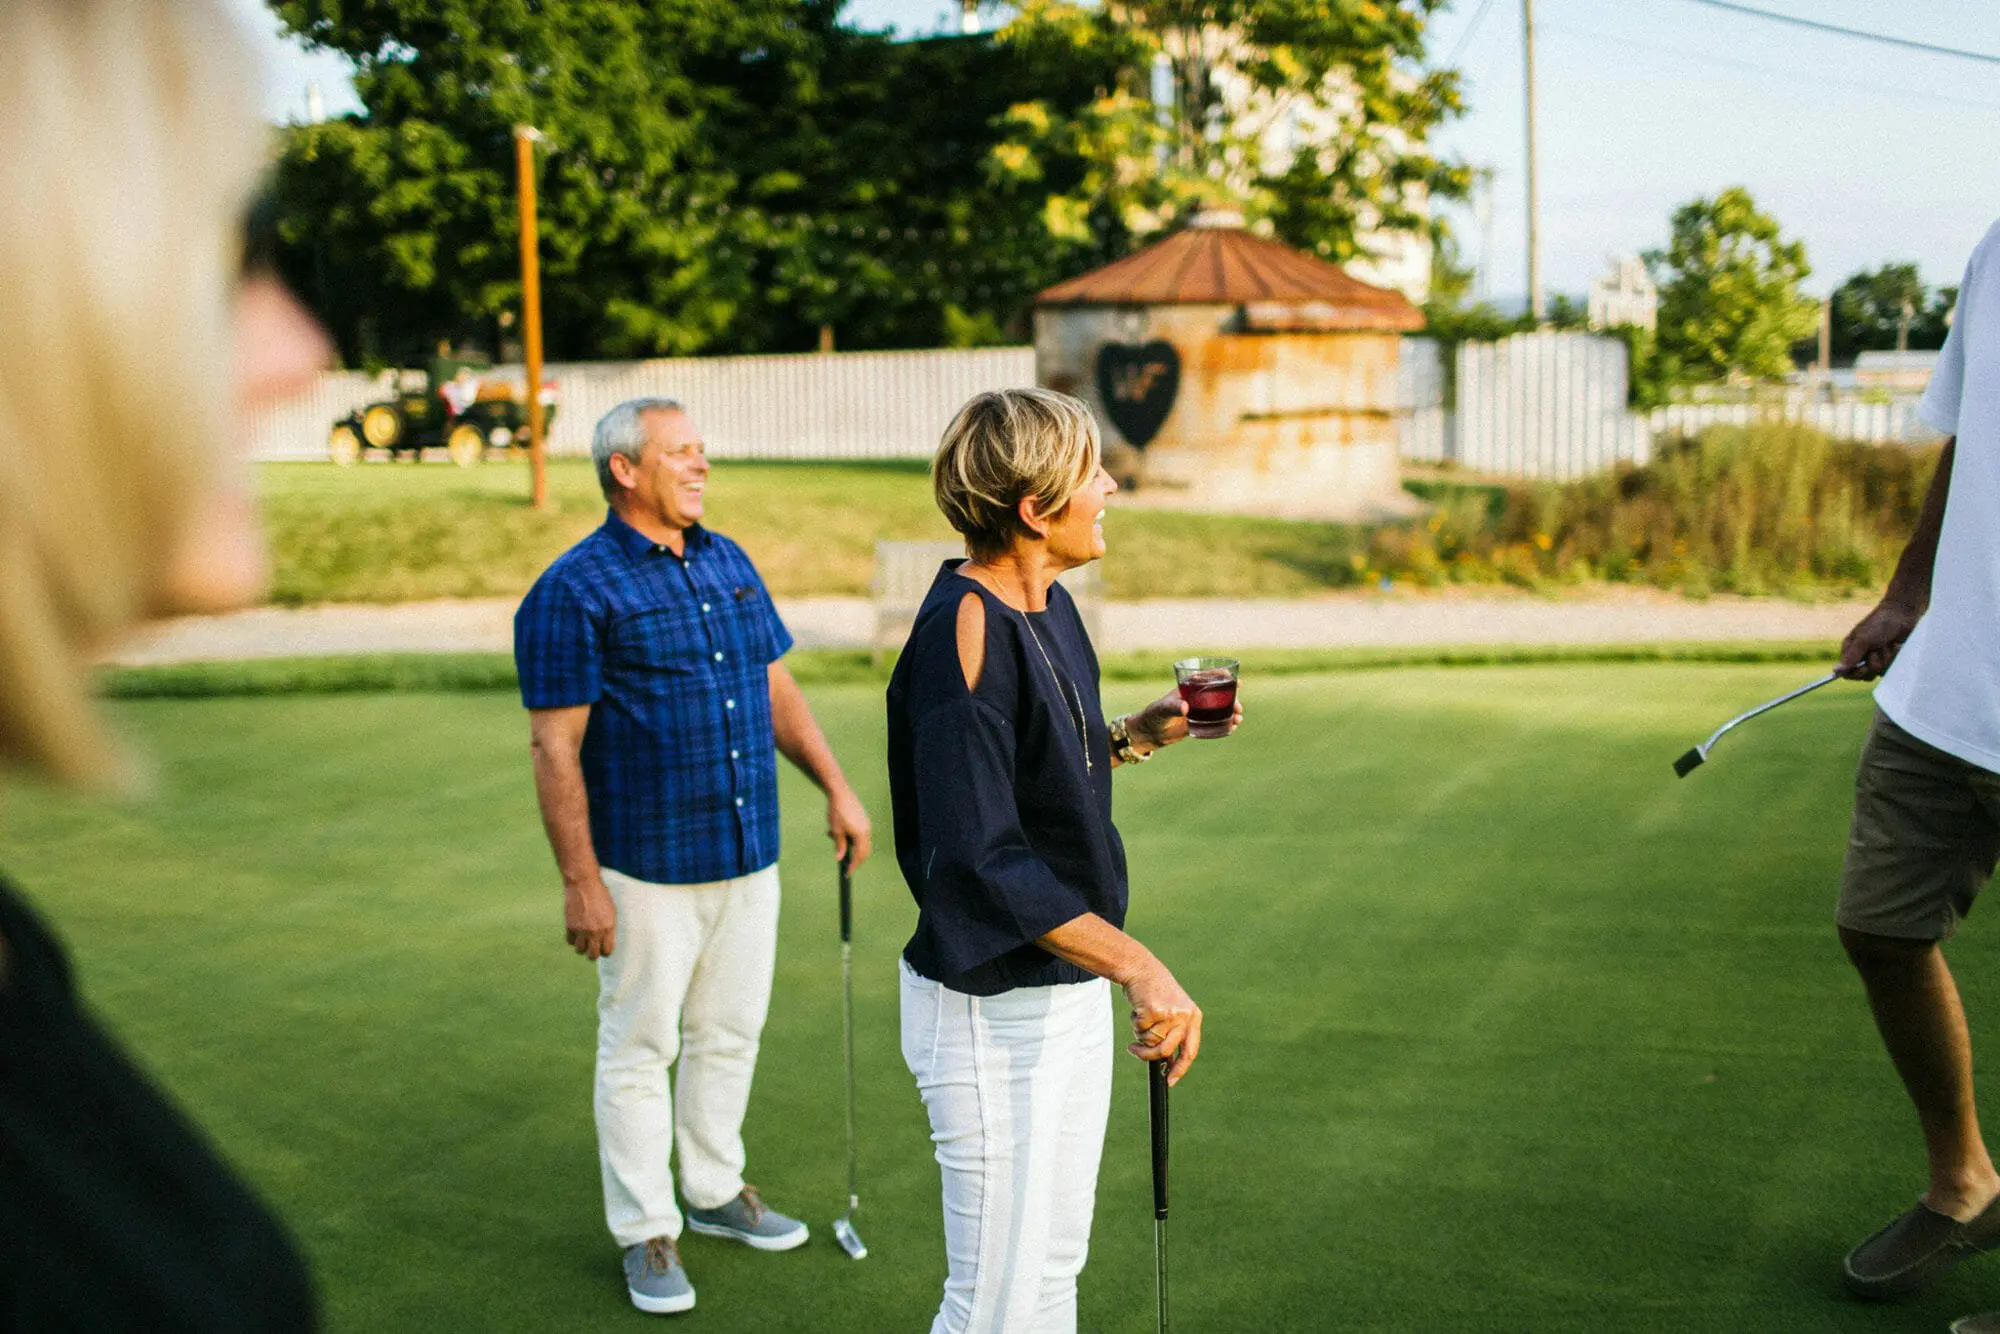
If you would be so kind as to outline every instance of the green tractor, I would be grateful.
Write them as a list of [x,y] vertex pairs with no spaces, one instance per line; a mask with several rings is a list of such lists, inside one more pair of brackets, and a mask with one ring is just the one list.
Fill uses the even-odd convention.
[[[392,460],[405,453],[418,462],[426,448],[443,448],[457,465],[468,468],[481,460],[489,449],[504,449],[526,441],[527,405],[525,385],[500,377],[481,377],[469,367],[441,359],[425,371],[404,370],[397,373],[395,397],[367,405],[334,423],[328,438],[329,457],[339,466],[356,464],[369,449],[386,451]],[[553,423],[556,409],[552,384],[542,388],[544,430]]]

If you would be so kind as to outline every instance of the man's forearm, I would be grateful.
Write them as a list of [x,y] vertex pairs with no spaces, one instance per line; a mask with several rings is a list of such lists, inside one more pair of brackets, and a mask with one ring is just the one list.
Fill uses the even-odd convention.
[[771,708],[775,743],[781,754],[828,795],[847,788],[845,777],[821,731],[797,682],[781,664],[773,664],[770,676]]
[[1954,437],[1946,442],[1942,450],[1915,529],[1899,560],[1883,600],[1920,611],[1927,607],[1930,596],[1932,577],[1948,495],[1956,442]]
[[587,791],[578,757],[556,753],[538,742],[533,747],[533,772],[537,797],[544,827],[566,889],[601,883],[601,866],[596,856],[590,828]]

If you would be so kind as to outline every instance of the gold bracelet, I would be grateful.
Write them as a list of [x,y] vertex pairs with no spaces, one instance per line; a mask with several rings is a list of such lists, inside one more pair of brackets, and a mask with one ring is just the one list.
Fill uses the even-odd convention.
[[1151,758],[1151,751],[1141,752],[1134,747],[1128,723],[1130,715],[1121,715],[1111,722],[1109,730],[1111,748],[1114,755],[1121,763],[1143,763]]

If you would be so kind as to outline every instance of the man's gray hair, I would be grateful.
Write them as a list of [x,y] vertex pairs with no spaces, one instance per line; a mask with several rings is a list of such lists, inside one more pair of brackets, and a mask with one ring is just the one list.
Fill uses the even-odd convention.
[[646,434],[644,415],[650,412],[686,412],[680,401],[664,397],[641,397],[622,402],[605,413],[596,424],[592,441],[592,455],[603,494],[608,500],[616,495],[616,484],[609,462],[614,455],[622,455],[636,465],[643,450]]

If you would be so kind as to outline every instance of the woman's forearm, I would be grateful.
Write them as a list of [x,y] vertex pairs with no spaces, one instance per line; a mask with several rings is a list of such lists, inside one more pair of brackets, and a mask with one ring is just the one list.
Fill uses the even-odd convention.
[[1199,1053],[1203,1013],[1165,965],[1142,944],[1095,913],[1086,913],[1041,936],[1037,942],[1046,951],[1122,986],[1131,1005],[1130,1020],[1136,1038],[1126,1049],[1139,1059],[1168,1061],[1168,1083],[1177,1083]]
[[1036,942],[1043,949],[1098,976],[1104,977],[1122,986],[1128,986],[1149,969],[1159,967],[1159,961],[1144,945],[1095,913],[1084,913],[1038,938]]

